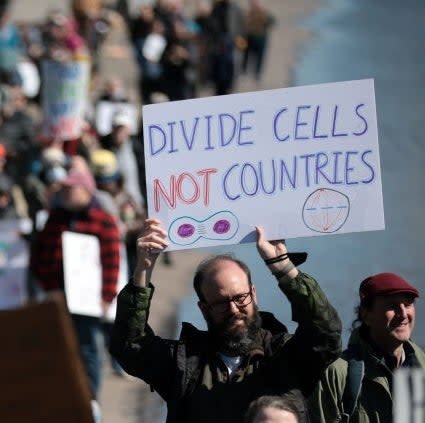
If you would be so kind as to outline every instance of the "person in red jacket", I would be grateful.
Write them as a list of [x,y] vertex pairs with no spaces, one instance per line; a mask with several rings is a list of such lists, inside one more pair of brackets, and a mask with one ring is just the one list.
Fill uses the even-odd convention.
[[[36,237],[31,254],[31,270],[38,283],[45,291],[64,290],[63,250],[62,245],[62,232],[68,231],[91,235],[99,239],[102,276],[101,304],[104,314],[116,295],[120,257],[119,259],[120,241],[119,230],[114,217],[101,208],[94,195],[95,187],[95,181],[88,169],[72,169],[62,183],[62,187],[55,205],[50,211],[49,217],[44,228]],[[91,386],[93,397],[96,398],[100,387],[101,365],[101,355],[98,350],[96,341],[97,333],[101,331],[100,319],[95,317],[72,314],[82,356]]]

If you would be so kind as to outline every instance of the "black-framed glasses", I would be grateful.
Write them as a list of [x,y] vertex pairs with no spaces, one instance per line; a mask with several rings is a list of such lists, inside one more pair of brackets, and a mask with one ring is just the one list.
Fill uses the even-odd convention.
[[228,311],[230,307],[230,303],[233,302],[239,309],[247,307],[252,301],[252,289],[249,292],[236,295],[229,299],[224,301],[217,302],[210,304],[206,303],[211,310],[218,313],[224,313]]

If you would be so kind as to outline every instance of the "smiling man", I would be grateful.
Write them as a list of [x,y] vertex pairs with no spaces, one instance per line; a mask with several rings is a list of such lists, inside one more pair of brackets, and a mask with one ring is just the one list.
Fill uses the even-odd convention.
[[201,331],[185,322],[179,340],[168,340],[157,337],[147,323],[151,299],[154,289],[150,282],[153,269],[159,252],[167,248],[166,232],[157,219],[146,219],[143,233],[137,242],[138,262],[133,280],[119,293],[116,319],[110,350],[127,372],[144,380],[164,398],[168,407],[167,423],[241,423],[250,402],[263,395],[295,395],[303,404],[303,397],[311,393],[321,374],[329,363],[336,359],[340,351],[340,338],[341,324],[337,314],[314,279],[297,269],[292,262],[297,256],[287,252],[284,242],[268,242],[261,228],[257,228],[257,250],[291,304],[293,318],[299,325],[294,335],[289,334],[285,326],[268,313],[258,311],[256,290],[248,267],[242,262],[228,255],[215,256],[199,264],[194,277],[194,288],[199,298],[198,305],[208,325],[208,331]]
[[354,329],[350,338],[348,349],[344,351],[343,356],[329,367],[314,393],[311,402],[311,418],[313,422],[327,423],[332,422],[373,423],[392,423],[392,381],[393,371],[400,367],[418,367],[425,368],[425,352],[410,340],[415,323],[415,300],[419,295],[418,290],[400,276],[393,273],[380,273],[364,279],[359,288],[360,300],[357,319],[353,324]]

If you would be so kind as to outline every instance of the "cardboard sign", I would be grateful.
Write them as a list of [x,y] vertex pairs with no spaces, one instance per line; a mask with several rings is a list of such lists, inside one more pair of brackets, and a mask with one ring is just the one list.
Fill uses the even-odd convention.
[[0,245],[0,310],[14,308],[23,305],[27,300],[28,296],[26,282],[29,257],[28,244],[20,235],[21,224],[20,220],[0,220],[0,232],[1,236]]
[[69,140],[78,138],[81,134],[82,122],[88,99],[88,92],[90,68],[89,60],[85,60],[63,63],[47,60],[42,63],[43,84],[42,89],[42,102],[44,118],[43,129],[44,136],[49,137],[59,138],[63,140]]
[[64,284],[68,308],[71,313],[88,316],[99,317],[102,315],[101,301],[102,273],[100,259],[100,245],[97,237],[90,235],[64,231],[62,235],[63,262],[64,268]]
[[168,231],[171,250],[250,242],[255,240],[255,225],[264,226],[268,239],[301,237],[384,229],[384,219],[379,152],[373,80],[354,81],[248,93],[150,105],[143,107],[145,155],[149,215],[159,217]]
[[80,359],[78,345],[62,294],[50,295],[45,302],[14,310],[0,312],[0,326],[2,330],[2,342],[0,366],[0,389],[1,393],[0,410],[0,421],[17,423],[32,422],[55,423],[93,423],[91,412],[89,384]]

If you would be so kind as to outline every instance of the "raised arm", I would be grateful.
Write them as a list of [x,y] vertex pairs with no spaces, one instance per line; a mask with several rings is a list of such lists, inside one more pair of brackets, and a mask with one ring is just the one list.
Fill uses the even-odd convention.
[[110,351],[128,373],[140,378],[150,385],[165,399],[169,396],[172,388],[172,375],[174,371],[174,362],[173,353],[176,341],[164,339],[156,336],[148,324],[148,319],[151,299],[153,295],[154,289],[150,282],[155,263],[159,253],[165,249],[168,244],[166,240],[166,233],[157,219],[146,219],[143,231],[137,242],[137,263],[132,282],[126,285],[119,294],[117,300],[117,310],[111,342]]
[[314,386],[327,366],[338,357],[341,351],[341,322],[335,309],[329,302],[326,296],[314,278],[298,270],[291,261],[285,243],[281,241],[267,241],[261,228],[257,228],[257,248],[266,265],[278,281],[279,287],[291,303],[292,311],[292,319],[298,323],[298,327],[294,335],[288,343],[287,349],[293,358],[292,365],[300,368],[298,373],[304,394],[310,394]]
[[133,277],[133,285],[140,287],[146,287],[151,282],[151,278],[156,261],[160,253],[168,246],[168,242],[166,241],[167,233],[162,227],[160,221],[154,218],[145,219],[143,230],[141,235],[137,240],[137,262]]

